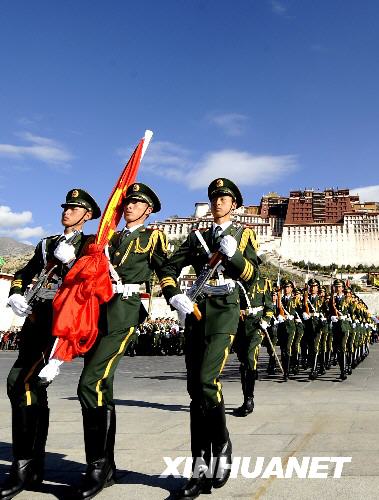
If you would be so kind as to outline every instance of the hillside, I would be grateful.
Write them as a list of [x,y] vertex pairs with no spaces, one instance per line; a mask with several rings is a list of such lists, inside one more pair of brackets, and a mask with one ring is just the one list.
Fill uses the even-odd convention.
[[29,261],[32,256],[34,252],[34,247],[17,241],[11,238],[5,237],[0,237],[0,257],[2,257],[5,262],[1,268],[1,272],[12,274],[16,271],[21,268]]

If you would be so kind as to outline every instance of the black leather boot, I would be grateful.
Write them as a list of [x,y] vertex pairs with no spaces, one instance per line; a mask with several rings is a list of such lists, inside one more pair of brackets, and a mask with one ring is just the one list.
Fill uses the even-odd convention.
[[207,427],[207,422],[205,413],[201,405],[196,402],[192,401],[190,405],[190,421],[191,443],[191,449],[193,458],[192,471],[192,476],[186,484],[174,494],[176,499],[192,499],[196,498],[203,493],[210,493],[212,486],[212,470],[210,469],[211,455],[211,442],[209,433]]
[[272,353],[272,355],[270,355],[269,362],[267,370],[267,373],[270,375],[275,375],[276,371],[276,364],[275,357]]
[[[254,395],[255,381],[257,378],[257,370],[244,369],[244,385],[243,383],[244,390],[244,402],[240,407],[233,411],[233,415],[240,417],[245,417],[254,411]],[[241,379],[242,377],[242,371],[241,373]]]
[[338,354],[340,370],[340,377],[338,377],[342,380],[346,380],[347,379],[346,370],[346,356],[344,352],[339,352]]
[[318,355],[317,353],[313,353],[311,359],[311,371],[309,375],[309,379],[311,380],[315,380],[316,379],[318,375],[317,368]]
[[[14,459],[11,466],[10,475],[0,490],[0,499],[7,500],[12,498],[23,490],[37,486],[43,479],[43,467],[45,447],[48,425],[48,408],[40,408],[34,405],[23,407],[12,407],[12,428],[13,450]],[[47,414],[47,424],[44,423],[44,415]]]
[[326,354],[325,352],[321,352],[319,355],[319,364],[318,375],[324,375],[326,372],[326,367],[325,369],[326,363]]
[[331,368],[331,352],[329,351],[328,350],[325,354],[325,368],[326,370],[330,370]]
[[351,375],[352,373],[352,353],[350,352],[349,351],[346,355],[346,373],[347,375]]
[[213,477],[212,484],[214,488],[220,488],[224,486],[230,477],[232,462],[232,444],[229,437],[229,433],[226,424],[224,403],[222,399],[220,404],[207,411],[207,420],[208,432],[210,433],[212,445],[213,463]]
[[77,493],[77,497],[81,499],[87,499],[92,498],[102,491],[103,488],[110,486],[115,483],[114,452],[113,452],[115,436],[115,421],[114,410],[107,409],[106,407],[99,407],[95,408],[82,408],[85,449],[86,453],[87,469],[81,485]]
[[286,352],[282,352],[281,357],[282,365],[284,373],[283,376],[283,380],[287,382],[290,377],[290,357]]

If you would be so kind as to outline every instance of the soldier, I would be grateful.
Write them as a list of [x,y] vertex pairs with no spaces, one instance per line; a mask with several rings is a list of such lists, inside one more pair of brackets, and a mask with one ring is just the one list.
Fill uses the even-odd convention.
[[292,351],[292,347],[295,335],[296,328],[294,318],[295,320],[296,302],[293,293],[294,286],[292,281],[286,279],[281,281],[281,286],[284,290],[284,295],[278,300],[277,317],[279,322],[278,327],[278,339],[281,351],[281,360],[284,372],[283,378],[286,382],[290,376],[290,364]]
[[[82,229],[86,220],[99,218],[101,212],[94,199],[82,189],[72,189],[67,193],[66,202],[61,205],[63,209],[61,220],[64,229],[63,234],[44,238],[36,247],[34,255],[24,268],[16,272],[12,282],[8,303],[16,315],[26,317],[20,336],[19,355],[8,376],[7,383],[7,391],[12,407],[13,461],[9,478],[0,491],[0,498],[11,498],[24,489],[36,486],[43,481],[45,448],[49,423],[49,412],[46,387],[41,384],[38,374],[48,359],[55,339],[52,335],[52,301],[66,273],[82,252],[83,248],[89,237],[83,235]],[[53,262],[55,266],[54,271],[45,286],[39,290],[35,303],[30,307],[23,294],[36,275]]]
[[308,358],[310,362],[311,371],[308,377],[312,380],[316,379],[318,375],[317,367],[319,347],[321,336],[321,321],[320,316],[323,300],[318,296],[319,282],[313,278],[308,281],[309,295],[305,291],[305,308],[307,307],[308,311],[304,310],[303,315],[305,332],[308,342]]
[[[231,221],[232,211],[242,205],[242,196],[236,185],[228,179],[220,178],[212,181],[208,188],[208,195],[211,202],[211,210],[214,220],[212,227],[202,232],[196,231],[191,232],[187,239],[162,268],[160,279],[161,286],[166,299],[181,315],[186,317],[185,330],[186,341],[185,348],[187,375],[187,387],[191,400],[190,409],[191,448],[193,459],[193,475],[189,481],[178,493],[178,498],[194,498],[204,492],[209,492],[211,487],[220,488],[225,484],[230,475],[232,446],[226,424],[222,387],[219,378],[227,359],[239,323],[239,288],[235,281],[240,280],[249,290],[255,281],[258,264],[257,243],[254,231],[246,228],[240,236]],[[222,268],[210,286],[205,287],[204,293],[198,300],[198,308],[201,313],[201,320],[197,320],[193,314],[194,305],[187,295],[181,293],[176,280],[184,266],[193,265],[197,276],[208,262],[210,253],[220,251],[223,256]],[[212,477],[207,478],[212,470],[210,464],[212,453],[215,465]]]
[[297,288],[294,290],[295,300],[294,318],[295,324],[295,334],[292,347],[291,362],[292,373],[296,376],[299,372],[299,366],[301,347],[301,341],[303,337],[304,333],[304,325],[302,320],[303,304],[303,298],[301,289]]
[[319,289],[319,294],[322,304],[320,310],[321,330],[321,334],[319,352],[319,374],[323,376],[326,372],[330,357],[329,345],[328,341],[329,341],[330,330],[328,320],[327,322],[328,310],[329,310],[328,303],[326,297],[326,289],[323,285]]
[[260,347],[268,327],[274,314],[274,308],[271,295],[272,288],[271,283],[268,279],[257,274],[257,279],[253,286],[247,291],[241,286],[240,294],[241,312],[240,320],[234,344],[234,348],[240,362],[239,372],[240,371],[242,389],[244,400],[242,405],[233,412],[234,416],[244,417],[253,412],[254,406],[254,395],[255,381],[258,377],[257,365]]
[[[274,316],[271,319],[268,329],[268,334],[270,338],[271,343],[267,340],[267,344],[266,346],[269,359],[267,370],[268,375],[275,375],[276,371],[276,361],[275,357],[274,352],[271,346],[272,343],[274,350],[277,343],[277,338],[278,322],[274,313]],[[272,301],[274,308],[274,312],[275,313],[278,300],[278,293],[277,289],[273,289],[271,297],[272,297]]]
[[113,399],[113,381],[116,368],[135,332],[137,326],[146,318],[147,314],[142,304],[139,292],[141,284],[149,283],[152,271],[160,267],[166,255],[167,243],[164,233],[156,229],[148,229],[143,225],[150,213],[158,212],[161,207],[159,199],[149,187],[141,183],[134,183],[127,188],[123,209],[126,225],[123,230],[114,234],[109,244],[110,271],[114,285],[114,296],[109,302],[103,305],[100,317],[98,341],[85,357],[84,366],[78,385],[78,395],[82,409],[85,448],[87,465],[86,473],[78,492],[78,498],[92,498],[105,487],[114,483],[116,468],[114,460],[114,448],[116,424],[115,406]]
[[336,279],[333,284],[334,288],[331,293],[332,293],[330,307],[330,319],[332,323],[333,337],[333,351],[337,353],[338,362],[340,367],[340,379],[345,381],[347,377],[346,370],[346,347],[349,334],[349,326],[348,315],[351,310],[351,306],[348,302],[343,292],[343,288],[344,284],[342,280]]

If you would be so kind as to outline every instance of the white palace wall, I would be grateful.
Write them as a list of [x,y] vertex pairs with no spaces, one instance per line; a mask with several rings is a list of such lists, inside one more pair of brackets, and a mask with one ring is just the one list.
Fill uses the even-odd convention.
[[358,266],[358,264],[379,266],[379,230],[375,226],[368,229],[360,224],[355,224],[345,219],[344,224],[323,224],[299,226],[295,225],[284,225],[279,253],[283,259],[295,261],[303,261],[323,265],[329,265],[335,262],[338,266],[345,265]]

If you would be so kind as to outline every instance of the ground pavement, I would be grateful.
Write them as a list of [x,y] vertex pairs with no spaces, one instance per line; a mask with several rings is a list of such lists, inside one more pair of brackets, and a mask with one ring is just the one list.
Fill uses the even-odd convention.
[[[235,457],[251,457],[250,472],[254,469],[257,457],[265,457],[263,471],[279,459],[284,471],[294,456],[300,461],[305,457],[351,457],[351,462],[344,465],[341,478],[334,478],[334,464],[317,472],[326,471],[327,478],[281,478],[275,476],[251,478],[244,477],[239,473],[222,488],[203,498],[222,499],[288,499],[297,500],[333,498],[377,500],[379,488],[379,399],[378,378],[379,344],[372,346],[370,355],[345,382],[339,382],[336,366],[321,379],[311,382],[304,373],[284,384],[279,376],[269,378],[263,373],[267,356],[262,354],[261,373],[256,389],[256,410],[245,419],[231,416],[232,409],[241,403],[241,397],[238,368],[235,355],[231,355],[224,372],[224,393]],[[166,467],[163,457],[175,458],[189,455],[189,402],[186,392],[184,357],[168,357],[124,357],[119,366],[115,386],[115,394],[117,405],[117,433],[116,460],[119,471],[117,484],[104,490],[97,498],[102,499],[170,499],[170,490],[183,484],[183,478],[159,477]],[[81,359],[65,365],[60,375],[49,389],[51,424],[47,446],[46,481],[39,492],[23,492],[16,498],[29,499],[69,498],[72,491],[69,484],[77,484],[84,469],[84,456],[80,409],[76,394],[76,386],[82,363]],[[4,477],[9,466],[11,436],[9,402],[6,396],[5,384],[6,376],[17,354],[0,351],[0,477]],[[280,475],[280,468],[273,471]]]

